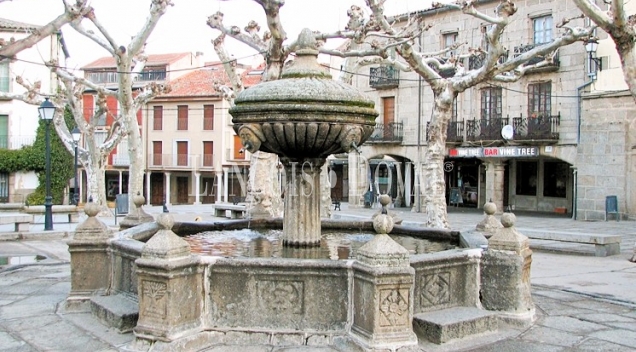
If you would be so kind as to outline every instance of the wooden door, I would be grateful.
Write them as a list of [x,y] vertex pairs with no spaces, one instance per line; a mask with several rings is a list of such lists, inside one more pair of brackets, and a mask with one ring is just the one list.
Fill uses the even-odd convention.
[[188,204],[188,178],[186,177],[177,177],[177,203],[180,204]]
[[163,205],[163,200],[165,196],[164,189],[164,174],[160,173],[151,173],[151,205]]
[[213,153],[214,148],[213,147],[213,141],[204,141],[203,144],[203,166],[209,167],[213,167],[214,166]]

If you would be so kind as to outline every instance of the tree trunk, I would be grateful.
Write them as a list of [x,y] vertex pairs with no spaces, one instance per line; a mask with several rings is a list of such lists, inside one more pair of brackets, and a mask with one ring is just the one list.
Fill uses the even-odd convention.
[[445,152],[446,134],[448,123],[452,116],[452,103],[454,98],[454,94],[447,89],[440,92],[435,92],[434,99],[434,107],[433,116],[429,125],[428,132],[428,143],[425,149],[423,177],[424,187],[424,201],[427,217],[426,226],[436,228],[449,228],[447,216],[447,211],[445,191],[444,162]]

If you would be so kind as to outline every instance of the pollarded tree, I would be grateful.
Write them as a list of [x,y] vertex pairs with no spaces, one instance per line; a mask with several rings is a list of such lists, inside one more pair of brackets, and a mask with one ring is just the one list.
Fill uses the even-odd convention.
[[[88,38],[106,50],[115,60],[117,69],[118,83],[116,90],[102,89],[99,85],[74,75],[69,72],[53,66],[53,71],[65,82],[67,99],[73,99],[72,105],[76,113],[81,113],[79,95],[71,82],[95,89],[103,96],[112,96],[116,98],[119,106],[118,113],[114,120],[117,127],[100,147],[89,142],[87,150],[82,152],[82,161],[87,163],[83,165],[97,168],[102,174],[104,170],[104,159],[121,138],[127,138],[130,163],[129,170],[129,194],[143,194],[144,160],[143,147],[137,113],[146,103],[156,96],[166,91],[167,87],[155,84],[150,84],[139,91],[133,91],[133,84],[137,76],[143,69],[147,58],[143,52],[146,41],[169,6],[173,5],[171,0],[151,0],[151,4],[148,17],[142,27],[126,46],[119,44],[109,32],[99,21],[94,11],[89,12],[85,17],[69,23],[75,30]],[[94,131],[94,124],[90,121],[78,124],[84,133],[90,133]],[[86,20],[97,30],[88,29],[84,24]],[[129,208],[134,208],[132,201],[133,197],[129,197]]]
[[[467,15],[475,17],[489,24],[486,35],[487,49],[471,49],[462,56],[484,55],[483,66],[468,70],[459,65],[461,56],[445,58],[443,53],[459,48],[455,46],[439,52],[420,52],[415,48],[413,40],[404,40],[416,37],[429,28],[417,15],[412,16],[405,25],[397,27],[384,13],[383,0],[366,0],[373,16],[367,23],[366,27],[376,31],[367,33],[367,42],[372,43],[372,47],[377,47],[372,36],[382,36],[387,43],[393,43],[396,51],[404,61],[391,59],[385,52],[383,62],[389,63],[398,68],[414,71],[430,86],[434,94],[434,106],[429,128],[424,165],[420,179],[424,186],[422,190],[427,218],[427,227],[449,228],[447,218],[444,173],[443,165],[448,123],[451,119],[453,102],[459,93],[484,82],[512,82],[521,78],[528,70],[549,64],[555,51],[560,47],[589,38],[592,28],[586,28],[570,26],[570,20],[565,19],[558,27],[564,30],[563,34],[548,43],[536,46],[531,50],[516,56],[502,59],[505,51],[500,41],[501,37],[517,9],[515,4],[510,0],[502,0],[497,7],[493,16],[478,11],[474,6],[475,1],[461,1],[455,4],[432,4],[438,8],[445,7],[458,10]],[[444,77],[438,72],[450,68],[457,69],[453,77]],[[543,61],[530,65],[526,64],[532,59],[540,56],[546,57]]]

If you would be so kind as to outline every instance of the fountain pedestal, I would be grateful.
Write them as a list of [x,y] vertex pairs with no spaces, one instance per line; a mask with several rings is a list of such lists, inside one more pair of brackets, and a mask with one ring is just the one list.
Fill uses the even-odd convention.
[[286,158],[281,158],[287,176],[287,180],[285,192],[285,215],[289,215],[293,214],[293,216],[285,216],[283,220],[283,244],[291,246],[310,246],[319,245],[321,237],[321,225],[320,210],[321,198],[320,179],[321,169],[326,160],[321,158],[307,159],[296,161]]

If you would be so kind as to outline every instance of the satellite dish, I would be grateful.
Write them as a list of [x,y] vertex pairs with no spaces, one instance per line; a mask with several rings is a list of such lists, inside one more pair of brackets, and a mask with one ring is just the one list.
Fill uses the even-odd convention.
[[506,140],[510,140],[512,139],[514,134],[514,130],[512,126],[510,125],[506,125],[502,128],[501,133],[502,137]]

